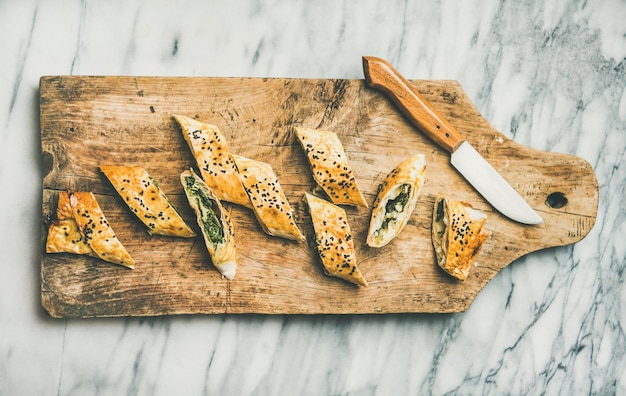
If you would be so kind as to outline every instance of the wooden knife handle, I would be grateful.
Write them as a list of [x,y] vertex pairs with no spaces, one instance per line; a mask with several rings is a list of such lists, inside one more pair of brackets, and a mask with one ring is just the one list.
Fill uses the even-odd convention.
[[363,65],[365,80],[370,87],[377,89],[388,95],[412,123],[443,148],[451,153],[465,140],[452,125],[432,107],[430,103],[410,85],[406,79],[401,75],[385,60],[375,57],[363,56]]

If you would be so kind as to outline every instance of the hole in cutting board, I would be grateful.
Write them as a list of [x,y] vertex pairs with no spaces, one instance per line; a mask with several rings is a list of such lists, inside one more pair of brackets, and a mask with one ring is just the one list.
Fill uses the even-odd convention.
[[552,208],[557,209],[564,207],[568,202],[568,200],[564,194],[560,192],[555,192],[548,195],[546,201],[546,205]]

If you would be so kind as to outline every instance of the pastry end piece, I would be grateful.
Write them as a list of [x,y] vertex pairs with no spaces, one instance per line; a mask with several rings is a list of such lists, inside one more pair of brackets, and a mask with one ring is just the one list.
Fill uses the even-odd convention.
[[470,204],[452,199],[441,193],[439,193],[435,201],[432,223],[432,240],[436,255],[438,266],[452,277],[462,281],[466,280],[489,233],[483,227],[487,218],[485,214],[473,208]]

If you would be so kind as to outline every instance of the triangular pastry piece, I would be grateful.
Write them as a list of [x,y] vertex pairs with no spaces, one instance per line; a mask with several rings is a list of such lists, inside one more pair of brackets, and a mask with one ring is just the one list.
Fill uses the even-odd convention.
[[416,154],[405,160],[389,173],[384,182],[380,185],[377,197],[374,202],[366,244],[371,247],[381,247],[386,245],[401,232],[409,220],[417,202],[420,190],[423,185],[426,167],[424,155]]
[[158,235],[190,238],[196,236],[195,232],[188,226],[163,192],[157,182],[141,166],[112,166],[107,165],[99,167],[129,208],[148,229],[147,232],[152,235]]
[[190,205],[194,211],[207,249],[210,255],[213,264],[223,276],[230,280],[234,278],[237,268],[237,252],[232,223],[228,213],[204,181],[191,170],[186,170],[181,175],[181,182]]
[[264,231],[270,235],[303,242],[305,238],[296,224],[292,209],[280,184],[272,168],[269,164],[233,154],[232,157],[237,167],[242,182],[252,204],[255,215]]
[[252,206],[238,176],[235,166],[230,156],[226,140],[217,126],[198,121],[191,118],[174,114],[174,118],[180,126],[184,137],[194,157],[203,180],[220,201],[226,201],[252,208]]
[[468,203],[453,200],[440,193],[436,198],[433,212],[432,231],[432,241],[434,246],[439,267],[452,276],[460,280],[466,279],[482,246],[488,235],[487,231],[483,227],[487,217],[484,213],[472,208]]
[[74,218],[82,235],[87,243],[102,260],[130,268],[134,268],[134,261],[117,237],[108,222],[94,196],[92,192],[69,192],[69,198]]
[[316,246],[326,274],[330,276],[337,277],[360,286],[367,286],[367,282],[359,270],[356,263],[356,255],[351,232],[344,209],[325,200],[305,192],[305,199],[309,207],[312,221],[314,228]]
[[46,252],[51,253],[66,252],[81,255],[98,256],[90,247],[83,237],[74,218],[71,206],[68,192],[60,192],[59,194],[57,207],[54,218],[50,224],[48,230],[46,245]]
[[335,132],[299,127],[295,127],[297,138],[307,156],[314,179],[333,203],[364,207],[368,206],[356,182],[354,174],[349,164],[341,142]]

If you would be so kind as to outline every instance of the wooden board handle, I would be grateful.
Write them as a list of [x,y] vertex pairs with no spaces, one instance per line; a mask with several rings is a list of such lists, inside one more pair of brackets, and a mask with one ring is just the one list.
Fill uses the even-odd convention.
[[418,92],[412,88],[405,78],[401,75],[386,61],[377,57],[363,56],[363,66],[365,78],[368,86],[379,90],[388,95],[412,123],[444,149],[451,153],[465,140],[447,120]]

